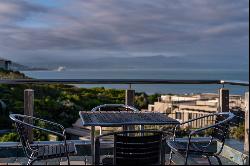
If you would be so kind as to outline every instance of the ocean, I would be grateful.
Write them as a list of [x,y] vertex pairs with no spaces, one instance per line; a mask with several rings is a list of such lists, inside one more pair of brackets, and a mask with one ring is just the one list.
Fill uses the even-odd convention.
[[[146,70],[140,69],[121,69],[117,70],[109,69],[80,69],[78,70],[52,71],[23,71],[26,75],[33,78],[42,79],[163,79],[198,80],[226,80],[245,81],[249,81],[249,71],[233,70],[196,70],[166,69],[150,69]],[[170,85],[172,84],[164,85],[155,84],[147,85],[132,85],[132,89],[134,89],[138,92],[145,92],[149,94],[157,93],[164,94],[170,94],[205,93],[218,93],[218,89],[222,87],[222,85]],[[243,95],[247,91],[249,91],[249,87],[238,86],[232,85],[225,85],[225,88],[228,88],[230,90],[230,94],[236,94]],[[77,85],[76,86],[88,88],[95,87],[100,87],[120,89],[128,89],[130,85],[118,85],[114,84],[108,85],[97,85]]]

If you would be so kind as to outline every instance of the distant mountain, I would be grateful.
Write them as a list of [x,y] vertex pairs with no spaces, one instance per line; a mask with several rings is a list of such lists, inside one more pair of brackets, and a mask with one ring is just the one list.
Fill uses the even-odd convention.
[[63,66],[66,70],[69,69],[185,69],[193,69],[197,70],[202,69],[222,69],[229,70],[227,69],[234,70],[249,70],[249,64],[248,59],[240,58],[235,58],[235,56],[228,56],[228,57],[212,55],[201,56],[197,55],[179,56],[173,56],[169,57],[162,55],[154,55],[156,56],[133,57],[114,57],[92,58],[88,57],[84,59],[85,58],[73,58],[69,59],[59,58],[55,61],[42,62],[32,63],[24,65],[21,65],[17,63],[13,63],[13,66],[18,70],[55,70],[59,68],[57,67]]
[[158,56],[136,57],[111,57],[99,58],[91,60],[87,60],[83,62],[82,61],[75,64],[74,67],[87,68],[116,69],[126,69],[130,68],[139,69],[144,69],[142,68],[149,69],[165,68],[167,69],[171,68],[188,69],[222,69],[228,69],[226,68],[235,69],[247,69],[248,67],[248,63],[236,64],[235,64],[234,60],[233,62],[223,61],[223,63],[220,61],[206,61],[200,60],[198,59],[194,61],[193,58],[189,58],[188,56],[182,56],[168,57],[160,55],[156,55]]
[[11,64],[11,69],[14,70],[28,70],[31,69],[27,66],[23,65],[13,62]]

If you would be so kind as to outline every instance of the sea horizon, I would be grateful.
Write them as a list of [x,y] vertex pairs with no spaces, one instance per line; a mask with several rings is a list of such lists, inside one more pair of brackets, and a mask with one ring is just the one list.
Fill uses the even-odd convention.
[[[175,69],[152,69],[154,70],[146,69],[100,69],[70,69],[72,70],[65,69],[67,70],[59,71],[48,70],[46,71],[22,71],[29,77],[40,79],[156,79],[195,80],[224,80],[245,81],[249,81],[249,71],[244,70],[240,70],[220,69],[219,70],[213,69],[203,69],[199,70],[195,69]],[[218,93],[218,89],[222,87],[222,85],[182,85],[170,84],[166,85],[158,84],[149,85],[143,84],[138,85],[132,85],[132,88],[136,90],[136,92],[144,92],[148,94],[160,93],[161,94],[187,94],[194,93],[192,94],[201,93]],[[104,85],[100,84],[83,85],[77,85],[77,87],[91,88],[94,87],[102,87],[116,89],[128,89],[130,85],[124,85],[108,84]],[[230,89],[230,93],[233,94],[243,95],[245,91],[247,91],[249,87],[236,86],[231,85],[227,85],[224,87]]]

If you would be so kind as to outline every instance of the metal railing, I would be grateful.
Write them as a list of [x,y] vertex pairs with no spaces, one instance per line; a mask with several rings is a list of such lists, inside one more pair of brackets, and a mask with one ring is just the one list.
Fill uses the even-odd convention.
[[230,85],[249,86],[249,82],[245,81],[240,81],[220,80],[180,80],[160,79],[2,79],[1,81],[0,79],[0,84],[55,84],[59,83],[64,84],[130,84],[128,85],[135,84],[217,84],[226,85],[226,84]]
[[[81,84],[125,84],[129,85],[129,89],[131,89],[131,85],[138,84],[156,84],[154,85],[161,84],[203,84],[203,85],[207,84],[222,85],[224,88],[224,85],[233,85],[238,86],[249,87],[249,82],[245,81],[241,81],[221,80],[179,80],[159,79],[2,79],[1,81],[0,79],[0,84],[8,84],[12,85],[25,84],[32,85],[32,84],[36,85],[43,84],[76,84],[74,85]],[[131,101],[135,99],[132,93],[132,97],[131,99],[131,95],[126,96],[127,103],[134,103]],[[246,129],[246,132],[249,132],[249,129]],[[249,107],[248,110],[249,112]]]

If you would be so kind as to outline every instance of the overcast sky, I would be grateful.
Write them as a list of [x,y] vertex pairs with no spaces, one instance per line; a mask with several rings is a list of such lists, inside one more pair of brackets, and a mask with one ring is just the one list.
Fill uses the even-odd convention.
[[163,55],[166,56],[188,56],[206,60],[221,60],[226,58],[230,61],[247,61],[249,57],[249,0],[0,0],[0,57],[7,58],[24,64],[33,65],[41,65],[49,62],[62,61],[66,62],[83,61],[87,58],[111,56],[123,57]]

